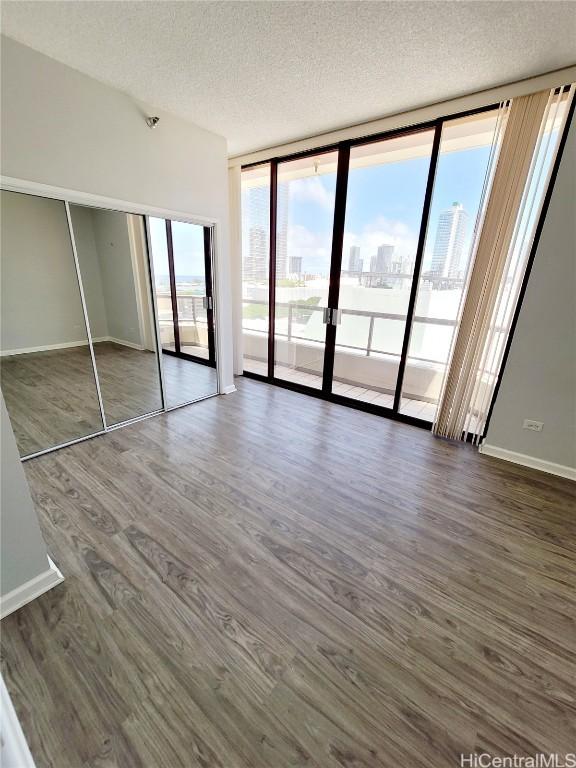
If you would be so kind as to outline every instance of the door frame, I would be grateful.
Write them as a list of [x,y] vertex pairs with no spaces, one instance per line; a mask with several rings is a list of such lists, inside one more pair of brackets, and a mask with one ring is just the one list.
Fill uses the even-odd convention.
[[172,219],[165,219],[166,238],[173,325],[175,350],[164,349],[161,345],[161,353],[187,360],[214,368],[216,367],[215,336],[214,323],[212,267],[212,231],[211,227],[203,225],[203,251],[205,275],[205,291],[207,322],[208,346],[208,359],[187,352],[183,352],[181,348],[176,275],[174,263],[174,253],[172,227]]
[[[418,287],[420,279],[434,185],[440,150],[440,144],[443,125],[449,121],[496,110],[500,104],[490,104],[481,107],[439,117],[432,120],[406,127],[397,128],[372,135],[345,140],[340,142],[244,165],[243,169],[269,165],[270,171],[269,293],[268,352],[268,372],[267,376],[247,371],[243,372],[246,377],[268,382],[284,388],[310,395],[314,397],[424,428],[429,430],[432,425],[430,421],[400,413],[401,396],[415,311]],[[414,268],[405,324],[401,354],[392,408],[377,405],[336,394],[331,391],[336,343],[336,325],[327,323],[324,350],[324,364],[321,389],[283,380],[274,375],[275,359],[275,300],[276,266],[276,236],[278,164],[293,160],[321,155],[333,151],[338,151],[328,307],[333,310],[338,308],[349,169],[350,150],[354,147],[412,134],[434,130],[431,155],[420,225]]]

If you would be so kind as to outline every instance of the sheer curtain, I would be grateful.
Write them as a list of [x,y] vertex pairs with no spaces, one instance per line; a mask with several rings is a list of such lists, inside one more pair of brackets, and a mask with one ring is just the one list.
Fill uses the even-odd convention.
[[541,208],[574,90],[573,84],[569,90],[559,89],[544,91],[514,99],[511,104],[503,104],[492,155],[492,161],[484,190],[484,200],[476,227],[474,253],[460,312],[458,329],[452,345],[450,361],[445,374],[433,431],[438,436],[466,440],[470,434],[473,442],[478,443],[481,437],[494,390]]

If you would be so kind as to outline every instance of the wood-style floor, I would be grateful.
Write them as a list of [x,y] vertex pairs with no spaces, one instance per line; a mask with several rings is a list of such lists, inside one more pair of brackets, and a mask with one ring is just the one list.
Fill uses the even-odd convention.
[[[0,362],[1,385],[20,453],[25,456],[95,433],[103,429],[90,354],[87,345],[63,349],[1,357]],[[111,342],[101,342],[94,345],[94,349],[105,415],[109,426],[162,409],[162,403],[157,359],[153,353],[134,349]],[[169,355],[162,355],[168,407],[215,393],[218,389],[216,369]]]
[[67,581],[2,622],[3,673],[39,767],[70,768],[280,768],[298,766],[322,768],[455,768],[461,752],[485,751],[497,755],[574,751],[576,740],[576,484],[478,454],[471,446],[437,440],[423,430],[254,381],[240,380],[238,392],[181,409],[31,461],[25,465],[49,548]]

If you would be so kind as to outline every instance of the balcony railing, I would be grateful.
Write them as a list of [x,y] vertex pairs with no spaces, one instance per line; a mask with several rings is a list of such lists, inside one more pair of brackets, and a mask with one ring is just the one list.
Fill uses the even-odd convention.
[[[341,308],[342,320],[347,316],[369,318],[366,344],[361,346],[336,342],[337,349],[349,350],[361,353],[368,357],[372,355],[384,355],[396,357],[402,356],[399,352],[379,349],[373,345],[375,323],[377,320],[406,321],[406,315],[399,313],[389,313]],[[302,318],[314,312],[324,313],[324,307],[295,302],[276,302],[275,306],[278,317],[278,310],[287,317],[287,332],[282,332],[276,327],[276,335],[290,342],[294,341],[309,344],[323,344],[324,341],[301,336],[294,332],[293,326],[298,317]],[[455,328],[456,322],[450,319],[415,315],[414,323]],[[427,363],[445,365],[446,360],[434,359],[415,356],[410,354],[411,360]],[[243,305],[262,305],[267,315],[267,305],[258,300],[250,299],[243,299]],[[256,329],[243,324],[243,330],[252,333],[267,335],[268,331]]]

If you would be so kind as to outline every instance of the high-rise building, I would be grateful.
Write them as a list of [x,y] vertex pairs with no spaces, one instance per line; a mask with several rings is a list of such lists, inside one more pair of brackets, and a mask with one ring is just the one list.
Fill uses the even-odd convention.
[[267,279],[269,258],[268,237],[267,230],[260,226],[252,226],[249,231],[248,253],[244,260],[243,270],[244,272],[244,279],[251,281],[259,281]]
[[290,269],[290,274],[295,275],[300,275],[302,272],[302,266],[303,256],[290,256],[290,265],[289,263]]
[[468,215],[460,203],[454,202],[451,207],[440,214],[432,258],[431,271],[435,276],[449,278],[462,278],[465,271],[464,256],[464,243],[467,229]]
[[350,249],[349,256],[348,271],[351,273],[361,273],[363,269],[363,261],[360,257],[360,246],[351,246]]
[[[248,248],[248,252],[244,257],[243,267],[244,279],[258,281],[267,279],[269,266],[269,249],[270,189],[268,185],[254,186],[246,190],[242,208],[246,211],[245,220],[248,225],[245,242]],[[278,208],[276,254],[276,277],[285,278],[288,270],[287,242],[288,202],[288,188],[286,184],[278,184]]]
[[[289,186],[288,182],[278,182],[277,189],[277,213],[276,230],[277,234],[276,241],[276,278],[281,279],[286,278],[289,271],[288,248],[287,236],[288,230],[289,202]],[[291,254],[291,256],[297,257],[299,254]],[[300,264],[300,272],[302,269],[302,264]]]
[[245,219],[247,227],[244,232],[243,239],[245,251],[243,259],[243,274],[244,280],[258,282],[266,279],[268,274],[269,252],[269,205],[270,191],[268,185],[248,187],[243,194],[243,208],[246,212]]
[[371,258],[371,272],[384,273],[388,273],[392,271],[392,260],[394,252],[394,245],[387,244],[383,244],[379,246],[378,245],[377,254]]

